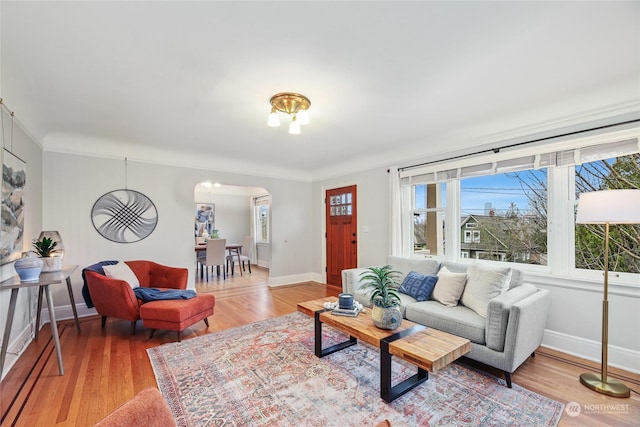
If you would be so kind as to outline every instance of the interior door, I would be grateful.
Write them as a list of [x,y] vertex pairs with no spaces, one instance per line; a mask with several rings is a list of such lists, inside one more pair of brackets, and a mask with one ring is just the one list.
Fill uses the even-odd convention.
[[342,286],[341,275],[341,270],[357,267],[357,218],[356,185],[327,190],[325,196],[326,216],[327,284]]

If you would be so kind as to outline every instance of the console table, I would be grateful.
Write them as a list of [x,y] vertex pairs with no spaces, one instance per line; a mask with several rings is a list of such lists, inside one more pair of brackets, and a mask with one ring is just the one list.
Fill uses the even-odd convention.
[[42,305],[42,296],[44,291],[47,302],[47,306],[49,313],[52,336],[54,341],[60,375],[64,375],[64,371],[63,362],[55,314],[55,309],[51,292],[50,285],[66,282],[70,300],[74,315],[77,330],[80,332],[80,326],[75,305],[70,278],[71,274],[79,267],[76,265],[63,267],[62,271],[42,273],[39,277],[38,281],[28,282],[20,282],[18,275],[0,282],[0,290],[11,289],[10,303],[6,321],[2,344],[0,351],[0,377],[2,374],[11,330],[15,312],[18,292],[22,288],[38,287],[38,303],[35,336],[37,341],[40,322],[40,313]]

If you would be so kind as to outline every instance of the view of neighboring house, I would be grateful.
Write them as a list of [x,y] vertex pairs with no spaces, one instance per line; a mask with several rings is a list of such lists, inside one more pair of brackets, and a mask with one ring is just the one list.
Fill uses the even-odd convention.
[[496,215],[495,211],[491,210],[488,215],[469,215],[461,219],[461,229],[460,233],[461,239],[460,253],[461,258],[478,259],[546,265],[546,246],[536,236],[539,232],[537,218],[530,216],[503,215]]

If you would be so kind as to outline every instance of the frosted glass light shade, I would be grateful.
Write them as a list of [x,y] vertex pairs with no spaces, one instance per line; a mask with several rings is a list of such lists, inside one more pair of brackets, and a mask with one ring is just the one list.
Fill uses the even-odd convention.
[[272,127],[276,127],[280,126],[280,121],[278,115],[275,111],[273,111],[269,114],[268,119],[268,123],[267,121],[268,126]]
[[304,109],[302,109],[298,111],[297,116],[297,122],[301,125],[305,125],[309,123],[309,117],[307,111]]
[[296,135],[301,133],[300,126],[297,120],[296,116],[294,116],[289,128],[289,133],[292,134]]
[[42,231],[38,237],[38,241],[42,240],[45,237],[49,238],[53,241],[58,243],[55,248],[51,253],[55,256],[63,257],[64,253],[64,245],[60,233],[57,231]]
[[578,209],[576,219],[576,223],[583,224],[604,224],[608,222],[610,224],[635,224],[640,223],[640,189],[623,189],[621,190],[607,190],[590,192],[581,194],[578,203]]

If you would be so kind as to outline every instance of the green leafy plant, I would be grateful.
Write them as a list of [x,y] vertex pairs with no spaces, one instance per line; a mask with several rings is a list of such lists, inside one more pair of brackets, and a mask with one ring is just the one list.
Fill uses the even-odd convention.
[[380,307],[388,308],[396,306],[400,304],[400,296],[397,289],[401,273],[392,269],[391,265],[387,265],[382,267],[369,267],[360,276],[362,280],[367,282],[364,288],[373,290],[370,299],[371,304]]
[[41,240],[34,239],[32,242],[33,246],[38,254],[42,257],[49,257],[52,253],[57,245],[57,242],[52,240],[53,239],[44,236]]

